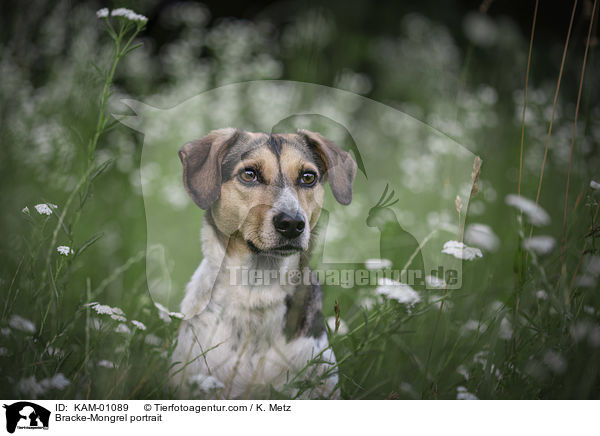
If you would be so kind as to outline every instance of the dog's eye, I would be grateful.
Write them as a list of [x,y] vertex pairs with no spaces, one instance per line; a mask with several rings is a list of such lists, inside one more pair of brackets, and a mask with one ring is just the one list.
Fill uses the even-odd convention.
[[311,186],[315,183],[316,179],[316,174],[312,172],[303,172],[300,178],[300,182],[304,185]]
[[239,175],[240,179],[245,182],[248,183],[256,182],[258,180],[257,171],[251,168],[247,168],[243,170],[242,170]]

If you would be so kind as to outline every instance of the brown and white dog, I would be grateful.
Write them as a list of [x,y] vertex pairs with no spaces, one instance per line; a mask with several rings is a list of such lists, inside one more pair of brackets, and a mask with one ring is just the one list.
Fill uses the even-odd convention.
[[[320,285],[313,281],[289,280],[291,274],[307,270],[310,247],[321,210],[325,182],[329,181],[334,197],[344,206],[351,203],[356,164],[349,154],[318,133],[301,130],[294,134],[276,134],[254,133],[228,128],[213,131],[201,139],[186,144],[179,152],[183,167],[183,181],[189,195],[199,207],[206,210],[202,232],[203,259],[187,286],[181,309],[185,316],[173,357],[176,371],[175,380],[182,396],[190,395],[189,386],[195,381],[206,388],[218,387],[210,393],[216,398],[249,398],[268,395],[270,387],[280,391],[288,382],[309,379],[317,386],[301,394],[306,398],[337,398],[339,394],[335,355],[328,345],[324,321],[321,314],[322,298]],[[244,271],[261,281],[243,281]]]

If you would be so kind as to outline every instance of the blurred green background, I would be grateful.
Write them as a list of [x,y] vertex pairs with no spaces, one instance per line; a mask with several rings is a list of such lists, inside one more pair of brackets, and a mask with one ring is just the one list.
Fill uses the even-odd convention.
[[[414,308],[378,297],[373,288],[325,288],[324,315],[331,318],[336,299],[350,333],[329,335],[338,359],[342,392],[344,398],[454,398],[472,395],[481,398],[597,398],[600,394],[598,373],[600,353],[597,222],[598,192],[589,183],[600,182],[597,26],[592,27],[572,158],[564,256],[561,252],[566,185],[580,77],[590,19],[598,13],[590,0],[580,1],[575,12],[556,105],[539,203],[551,216],[551,224],[533,229],[504,199],[518,190],[523,101],[534,2],[493,2],[299,2],[295,1],[202,3],[161,1],[110,3],[43,2],[3,4],[0,31],[0,175],[2,204],[0,250],[1,321],[0,358],[3,398],[157,398],[176,395],[168,384],[169,358],[178,322],[153,305],[152,280],[164,277],[147,267],[147,215],[141,188],[161,179],[161,166],[142,157],[149,136],[168,144],[171,160],[164,165],[176,173],[179,163],[172,151],[231,116],[216,111],[210,124],[186,122],[176,126],[150,122],[141,132],[117,123],[99,139],[94,162],[111,164],[94,179],[87,194],[75,189],[88,165],[86,147],[96,128],[104,72],[112,58],[112,43],[95,11],[102,7],[128,7],[148,17],[147,27],[136,39],[144,44],[123,58],[117,69],[107,113],[134,115],[120,99],[133,99],[166,111],[203,92],[239,82],[276,79],[311,83],[340,89],[380,102],[433,128],[447,142],[455,141],[483,160],[478,192],[469,202],[469,168],[459,192],[445,192],[435,181],[438,170],[416,152],[422,147],[433,154],[442,146],[398,127],[395,120],[373,119],[371,143],[390,131],[414,153],[404,157],[405,148],[390,146],[381,167],[398,173],[398,189],[439,195],[438,212],[411,217],[396,209],[400,222],[413,221],[442,229],[466,219],[455,212],[454,196],[460,194],[469,211],[465,225],[486,224],[498,240],[482,249],[484,257],[462,263],[462,289],[426,293]],[[527,94],[521,195],[535,201],[572,6],[570,1],[539,4]],[[154,191],[171,210],[197,214],[179,186],[160,182]],[[554,237],[554,248],[545,252],[526,251],[521,244],[530,234]],[[201,257],[197,244],[186,246],[181,255],[190,262],[177,273],[184,283]],[[127,323],[99,314],[83,305],[95,301],[123,309]],[[355,201],[367,209],[377,201],[385,182],[358,192]],[[175,311],[183,290],[178,280],[162,304]],[[40,215],[33,206],[47,202],[59,206],[51,216]],[[64,227],[56,220],[74,191],[73,207],[66,213]],[[53,242],[76,250],[70,257],[57,254]],[[347,238],[331,241],[333,251],[347,249]],[[132,319],[143,322],[147,330],[133,329]],[[441,254],[442,237],[430,249]],[[378,153],[365,152],[374,163]]]

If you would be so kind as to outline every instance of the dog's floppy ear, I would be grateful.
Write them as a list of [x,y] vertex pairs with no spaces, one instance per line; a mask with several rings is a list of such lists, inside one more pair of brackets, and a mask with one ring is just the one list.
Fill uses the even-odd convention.
[[327,176],[334,196],[338,202],[344,205],[348,205],[352,201],[353,191],[353,182],[356,174],[357,166],[354,160],[349,153],[343,150],[333,142],[324,137],[319,133],[309,131],[302,129],[298,129],[297,133],[305,138],[309,147],[313,148],[322,159],[326,166]]
[[183,165],[183,182],[186,190],[195,203],[202,209],[207,209],[220,197],[221,183],[221,163],[229,145],[233,144],[239,135],[239,130],[231,128],[226,128],[212,131],[204,137],[185,144],[179,151],[179,156]]

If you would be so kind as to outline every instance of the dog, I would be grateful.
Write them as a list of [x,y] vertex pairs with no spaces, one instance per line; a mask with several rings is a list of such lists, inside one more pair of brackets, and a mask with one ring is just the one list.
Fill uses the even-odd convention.
[[[206,211],[201,233],[203,259],[187,286],[180,308],[185,317],[180,328],[173,358],[175,374],[173,379],[182,397],[193,395],[194,382],[209,391],[212,398],[238,399],[269,396],[272,388],[298,398],[336,398],[340,395],[335,355],[329,347],[326,329],[322,314],[322,293],[320,285],[310,273],[308,262],[324,195],[324,184],[328,182],[336,200],[343,205],[351,203],[357,166],[351,155],[319,133],[303,130],[288,134],[254,133],[232,128],[214,130],[202,138],[186,144],[179,150],[185,189],[195,204]],[[289,388],[308,381],[311,389]],[[245,270],[251,276],[263,280],[243,281]],[[292,280],[301,272],[311,280]]]

